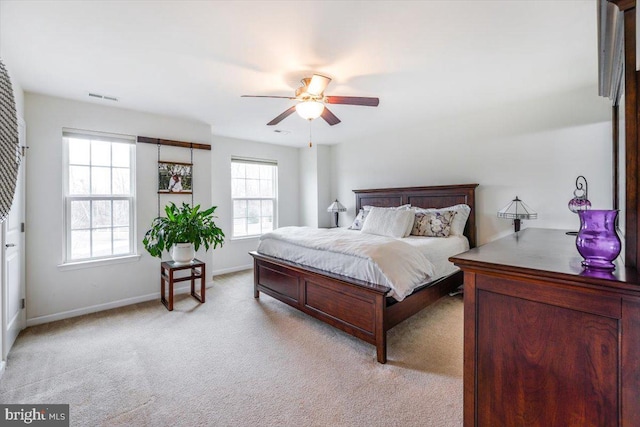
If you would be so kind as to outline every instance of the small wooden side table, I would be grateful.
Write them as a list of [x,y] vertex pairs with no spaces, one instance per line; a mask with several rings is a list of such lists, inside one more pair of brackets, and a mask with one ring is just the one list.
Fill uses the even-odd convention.
[[[205,263],[195,258],[190,264],[179,264],[172,261],[165,261],[161,263],[161,301],[169,311],[173,311],[174,293],[174,284],[179,282],[191,280],[191,295],[202,303],[205,303],[205,287],[206,267]],[[173,277],[175,272],[190,269],[190,274],[184,277],[178,278]],[[199,278],[201,282],[199,296],[195,291],[195,280]],[[165,296],[165,282],[168,282],[168,301]]]

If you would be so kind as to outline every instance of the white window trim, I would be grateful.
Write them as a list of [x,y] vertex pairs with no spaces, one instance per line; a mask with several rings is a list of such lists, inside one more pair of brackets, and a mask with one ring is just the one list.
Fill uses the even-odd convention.
[[[255,197],[247,197],[237,198],[231,197],[232,208],[231,209],[232,222],[231,227],[231,241],[242,240],[259,239],[262,234],[255,234],[243,236],[235,236],[234,233],[233,222],[235,213],[233,205],[236,200],[273,200],[273,229],[278,228],[279,212],[278,185],[278,163],[276,160],[272,160],[252,158],[232,156],[231,159],[230,165],[235,162],[240,163],[269,165],[270,166],[275,166],[274,186],[273,190],[274,194],[273,198]],[[231,176],[231,181],[233,180],[233,176]]]
[[[62,228],[63,232],[62,247],[63,261],[57,268],[62,271],[138,261],[141,257],[138,253],[136,214],[136,136],[76,129],[62,128],[62,134],[63,154],[62,158],[63,168],[63,198],[62,203],[63,209]],[[70,259],[70,220],[69,216],[71,200],[101,200],[99,199],[116,200],[130,200],[130,219],[129,225],[131,252],[125,254],[74,260]],[[131,144],[130,153],[130,177],[131,195],[83,195],[73,196],[69,195],[69,148],[66,139],[70,137],[83,138],[90,136],[92,140],[101,140],[111,142],[127,143]]]
[[135,254],[133,255],[120,256],[116,257],[99,259],[94,259],[86,261],[81,261],[75,262],[75,261],[63,263],[58,265],[58,270],[63,271],[79,270],[81,269],[97,267],[110,265],[137,262],[140,260],[141,256],[140,254]]

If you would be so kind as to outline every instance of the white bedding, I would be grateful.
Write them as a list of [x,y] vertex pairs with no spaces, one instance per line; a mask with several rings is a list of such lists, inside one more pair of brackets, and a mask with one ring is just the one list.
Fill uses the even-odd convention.
[[363,233],[359,231],[344,228],[320,229],[308,227],[284,227],[261,236],[257,251],[263,254],[287,260],[349,277],[387,286],[392,290],[387,294],[400,302],[420,285],[456,271],[456,267],[448,261],[448,257],[469,250],[468,240],[463,236],[451,236],[447,238],[418,237],[394,238]]

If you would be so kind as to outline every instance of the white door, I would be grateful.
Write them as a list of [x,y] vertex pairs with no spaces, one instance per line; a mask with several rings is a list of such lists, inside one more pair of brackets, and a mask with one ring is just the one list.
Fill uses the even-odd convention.
[[[23,303],[25,296],[25,236],[24,231],[25,209],[25,166],[26,156],[22,155],[13,203],[7,219],[3,222],[2,247],[4,253],[2,269],[2,324],[3,328],[2,361],[6,361],[6,357],[18,334],[26,325],[26,315]],[[19,139],[20,147],[26,147],[25,122],[18,116]],[[21,148],[25,155],[27,148]]]

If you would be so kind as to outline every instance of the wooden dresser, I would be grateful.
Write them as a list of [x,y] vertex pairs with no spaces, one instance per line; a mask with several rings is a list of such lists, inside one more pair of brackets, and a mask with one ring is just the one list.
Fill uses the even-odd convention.
[[583,271],[574,236],[567,236],[564,231],[530,228],[450,258],[464,273],[464,426],[562,426],[640,426],[640,287],[636,270],[624,269],[619,263],[614,273],[591,273]]

